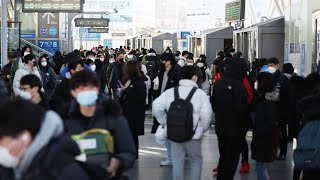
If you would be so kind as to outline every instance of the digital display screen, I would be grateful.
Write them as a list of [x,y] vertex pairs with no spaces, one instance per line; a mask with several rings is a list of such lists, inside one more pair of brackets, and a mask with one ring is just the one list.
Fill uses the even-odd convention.
[[23,8],[23,12],[82,12],[82,8],[83,6],[84,0],[23,0],[22,2]]

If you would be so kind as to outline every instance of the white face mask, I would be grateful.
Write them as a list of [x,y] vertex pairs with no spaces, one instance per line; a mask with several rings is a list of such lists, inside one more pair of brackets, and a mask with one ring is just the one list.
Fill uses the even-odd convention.
[[258,90],[258,82],[255,82],[254,85],[254,89],[257,90]]
[[94,62],[95,62],[95,58],[93,57],[89,58]]
[[41,62],[41,65],[44,67],[48,66],[47,65],[47,63],[48,62],[45,61]]
[[28,51],[24,52],[24,56],[28,55],[29,53],[30,55],[30,52],[26,52]]
[[1,165],[7,168],[13,168],[17,167],[19,162],[18,158],[15,157],[10,154],[8,149],[4,147],[0,146],[0,165]]
[[187,63],[188,66],[192,66],[194,64],[192,63]]
[[201,68],[204,67],[204,63],[197,63],[197,66]]
[[94,65],[90,65],[91,68],[94,72],[96,69],[96,65],[92,64]]
[[128,55],[127,57],[130,59],[134,58],[133,57],[133,55]]
[[112,63],[114,63],[115,62],[114,58],[110,58],[109,62]]
[[19,95],[22,99],[29,100],[31,100],[32,96],[29,92],[23,91],[21,91]]

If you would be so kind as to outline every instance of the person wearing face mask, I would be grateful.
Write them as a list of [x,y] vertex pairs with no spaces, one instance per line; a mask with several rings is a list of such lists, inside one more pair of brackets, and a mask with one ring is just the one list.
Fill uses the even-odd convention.
[[33,74],[37,76],[41,79],[41,76],[39,72],[37,67],[36,66],[35,57],[33,54],[29,54],[24,57],[24,63],[23,67],[20,68],[16,71],[13,82],[13,89],[16,96],[19,96],[21,91],[19,88],[20,86],[20,81],[22,77],[29,74]]
[[[0,106],[0,179],[11,180],[24,180],[47,179],[51,179],[68,180],[72,179],[83,180],[91,180],[88,174],[82,168],[79,163],[75,161],[75,158],[80,152],[79,148],[76,143],[67,137],[62,137],[64,130],[63,123],[60,117],[53,111],[45,111],[40,107],[28,101],[18,98],[11,101],[5,101]],[[20,111],[17,113],[17,108]]]
[[15,55],[11,53],[9,53],[8,56],[8,62],[1,70],[1,76],[3,76],[4,80],[8,83],[9,83],[10,75],[11,68],[13,63],[15,59]]
[[[181,78],[181,72],[180,74],[181,67],[177,64],[175,62],[175,58],[173,53],[163,53],[160,58],[162,64],[160,67],[159,74],[158,72],[159,85],[158,89],[155,91],[154,96],[155,99],[168,89],[178,86]],[[172,165],[171,146],[169,141],[166,142],[167,152],[167,158],[159,163],[162,166],[167,166]],[[155,133],[159,125],[159,124],[156,118],[154,118],[154,120],[152,128],[151,133]]]
[[50,65],[48,61],[48,59],[43,56],[42,55],[39,59],[39,62],[40,72],[43,82],[43,87],[45,91],[47,96],[50,97],[52,96],[53,91],[57,84],[57,78],[55,72],[51,66],[50,68]]
[[59,113],[63,118],[63,120],[66,114],[67,116],[67,112],[65,112],[73,99],[70,93],[71,86],[70,85],[72,77],[72,75],[73,75],[80,71],[84,70],[84,66],[82,62],[79,57],[78,59],[72,59],[68,64],[67,70],[68,68],[69,77],[67,78],[63,78],[61,82],[58,84],[57,85],[53,92],[53,109]]
[[198,87],[200,88],[202,87],[203,79],[203,75],[201,71],[200,67],[197,66],[194,61],[194,55],[192,53],[188,53],[187,57],[186,58],[186,65],[189,66],[194,66],[197,70],[197,78],[198,76],[197,81]]
[[98,57],[95,61],[96,69],[95,71],[97,75],[98,79],[101,83],[100,88],[101,86],[100,91],[102,93],[105,91],[107,84],[106,68],[107,66],[104,54],[101,52],[98,53]]
[[272,73],[266,72],[260,72],[257,77],[256,85],[257,91],[257,95],[255,101],[255,107],[256,115],[253,121],[253,136],[251,145],[252,153],[252,157],[256,162],[256,171],[258,180],[269,180],[270,178],[269,174],[266,168],[266,164],[272,162],[277,159],[277,155],[278,147],[281,141],[281,134],[280,130],[278,126],[279,118],[279,114],[278,103],[280,96],[279,89],[276,88],[276,82],[274,77]]
[[[72,109],[70,109],[70,115],[66,122],[66,132],[70,135],[76,135],[91,129],[102,129],[110,132],[114,140],[115,151],[109,161],[109,166],[102,168],[93,164],[86,164],[87,166],[92,168],[97,171],[95,175],[103,177],[107,173],[109,177],[116,177],[132,167],[134,162],[136,153],[133,140],[131,135],[130,130],[125,118],[122,117],[119,112],[118,114],[109,116],[109,111],[115,111],[115,108],[118,104],[104,96],[99,95],[99,83],[95,74],[87,70],[85,70],[75,74],[71,80],[71,88],[70,92],[75,100],[72,103]],[[113,130],[109,122],[113,119],[114,124]],[[104,98],[104,102],[100,101]],[[115,105],[110,106],[111,104]]]
[[196,90],[190,100],[193,107],[193,127],[194,133],[193,137],[189,140],[185,142],[177,142],[170,140],[171,146],[172,159],[173,171],[173,180],[185,180],[184,165],[185,155],[188,154],[190,160],[191,168],[191,175],[190,179],[195,180],[200,180],[201,178],[202,161],[201,144],[204,132],[208,130],[211,122],[212,108],[210,103],[209,98],[206,93],[202,90],[197,88],[198,87],[197,83],[197,70],[195,66],[185,66],[181,68],[181,74],[182,78],[179,82],[179,86],[174,88],[169,89],[162,93],[158,98],[154,100],[153,105],[153,113],[161,125],[166,125],[170,119],[167,120],[167,113],[170,108],[170,104],[175,101],[176,89],[178,92],[179,98],[183,99],[187,99],[190,92],[196,87]]
[[118,87],[119,89],[120,87],[120,83],[124,83],[125,81],[126,63],[125,65],[124,58],[124,54],[122,53],[117,53],[116,57],[116,61],[114,63],[110,64],[107,70],[107,78],[108,86],[111,90],[112,88],[112,93],[113,99],[117,100],[121,97],[118,97],[116,93]]
[[33,54],[31,47],[28,45],[27,45],[22,48],[20,57],[14,60],[12,64],[11,71],[10,69],[10,74],[9,83],[12,88],[13,86],[13,82],[16,71],[24,66],[24,57],[28,55],[29,54]]
[[31,102],[40,106],[44,108],[45,109],[50,109],[49,103],[49,99],[48,99],[46,94],[42,92],[41,91],[41,84],[42,84],[40,80],[36,75],[30,74],[23,77],[20,82],[20,88],[19,88],[21,91],[19,96],[24,99],[27,100],[31,100]]

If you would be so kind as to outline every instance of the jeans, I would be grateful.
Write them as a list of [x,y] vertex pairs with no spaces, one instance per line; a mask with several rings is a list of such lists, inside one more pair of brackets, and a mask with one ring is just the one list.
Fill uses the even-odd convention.
[[173,180],[184,180],[184,171],[185,157],[186,153],[188,154],[190,162],[191,176],[190,180],[200,180],[201,178],[202,164],[203,162],[201,150],[201,140],[192,140],[182,143],[173,142],[173,141],[170,142],[172,147],[171,151],[172,151],[173,176]]
[[256,161],[256,168],[257,180],[270,180],[269,174],[265,166],[265,163],[260,162]]
[[169,139],[168,138],[166,142],[167,154],[167,159],[170,161],[172,161],[171,150],[171,144]]

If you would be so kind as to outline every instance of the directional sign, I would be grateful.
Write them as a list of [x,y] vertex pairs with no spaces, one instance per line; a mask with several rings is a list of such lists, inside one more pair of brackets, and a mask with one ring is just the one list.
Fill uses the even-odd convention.
[[23,12],[82,12],[82,8],[83,6],[84,0],[23,0],[22,3],[22,8]]
[[59,45],[59,40],[38,40],[38,47],[44,49],[52,54],[55,54],[56,51],[59,51],[60,46]]
[[53,13],[49,12],[47,13],[38,13],[38,28],[39,26],[38,37],[41,38],[59,38],[59,13]]
[[109,29],[107,28],[88,28],[88,33],[108,33],[109,31]]
[[75,26],[78,27],[108,27],[109,25],[110,20],[106,18],[76,18],[75,21]]
[[101,38],[101,34],[99,33],[89,33],[88,28],[83,28],[82,33],[83,31],[82,36],[82,38],[91,39],[91,38],[94,39],[100,39]]

